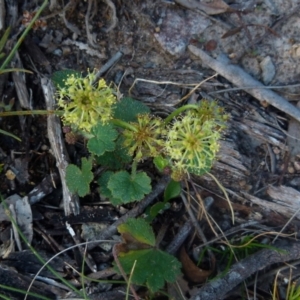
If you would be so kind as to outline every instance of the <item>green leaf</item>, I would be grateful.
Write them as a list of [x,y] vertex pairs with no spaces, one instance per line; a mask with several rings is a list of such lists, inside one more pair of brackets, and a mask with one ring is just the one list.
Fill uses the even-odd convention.
[[105,151],[112,151],[116,148],[115,147],[116,144],[114,140],[117,138],[118,134],[117,130],[116,130],[112,124],[103,124],[99,123],[95,126],[91,128],[91,133],[95,136],[89,140],[87,144],[87,146],[90,152],[99,156],[103,155]]
[[3,50],[6,43],[8,39],[11,29],[12,28],[8,27],[2,36],[0,42],[0,53]]
[[128,122],[133,122],[137,121],[136,115],[141,114],[145,114],[150,113],[150,109],[144,104],[141,102],[128,97],[127,97],[125,98],[124,98],[116,104],[114,111],[114,117],[115,119],[119,119]]
[[[120,253],[119,260],[126,274],[130,273],[136,260],[136,264],[134,270],[133,269],[132,282],[135,284],[141,285],[146,283],[147,287],[153,292],[155,292],[164,287],[165,281],[170,282],[175,282],[176,278],[180,275],[181,263],[174,257],[160,250],[154,249],[146,249],[142,250],[133,250],[126,253]],[[116,266],[116,270],[118,270]]]
[[151,189],[151,180],[148,175],[144,172],[137,173],[135,176],[131,176],[128,172],[124,171],[120,171],[111,176],[108,182],[108,186],[114,198],[121,199],[123,203],[127,203],[141,200],[144,196],[146,194],[150,193]]
[[96,157],[96,161],[99,165],[104,166],[110,168],[108,169],[117,170],[124,169],[126,165],[130,163],[132,161],[132,157],[128,155],[128,149],[124,148],[122,140],[119,138],[116,142],[116,146],[115,150],[110,152],[106,152],[102,155]]
[[104,197],[108,198],[112,204],[116,206],[121,204],[123,203],[121,199],[118,199],[113,197],[111,192],[108,188],[107,185],[110,178],[114,173],[115,172],[109,171],[105,172],[104,172],[98,180],[98,182],[97,180],[100,190],[100,194]]
[[172,180],[171,180],[167,186],[164,192],[164,202],[166,202],[173,198],[175,198],[179,196],[181,192],[181,186],[180,182],[179,182]]
[[89,186],[93,179],[93,174],[91,170],[92,168],[92,158],[87,159],[82,157],[81,162],[81,169],[76,166],[77,165],[70,164],[67,166],[66,173],[66,179],[67,185],[71,192],[74,193],[78,193],[79,197],[83,197],[86,195],[90,192],[90,190]]
[[51,79],[53,82],[56,88],[66,88],[65,81],[69,76],[74,75],[76,78],[81,77],[81,73],[77,71],[69,69],[67,70],[63,70],[57,71],[53,73]]
[[154,158],[153,161],[157,169],[161,172],[163,172],[166,167],[170,165],[169,164],[168,160],[161,156],[158,156]]
[[170,204],[168,203],[162,202],[158,202],[154,204],[150,209],[150,216],[152,221],[160,212],[165,210],[169,208],[170,206]]
[[151,246],[155,246],[155,236],[151,227],[148,222],[141,218],[136,219],[132,218],[128,218],[126,222],[118,226],[118,232],[122,234],[126,233],[131,235],[135,240],[141,243],[146,244]]

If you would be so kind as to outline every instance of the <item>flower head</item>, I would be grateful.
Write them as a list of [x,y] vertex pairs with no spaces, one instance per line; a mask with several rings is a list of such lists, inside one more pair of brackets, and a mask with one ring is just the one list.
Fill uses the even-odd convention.
[[148,114],[142,114],[137,116],[137,122],[130,124],[135,127],[135,131],[129,129],[123,130],[124,142],[124,146],[128,148],[129,155],[135,155],[135,159],[138,161],[148,157],[157,157],[162,150],[164,146],[164,142],[161,138],[161,136],[165,135],[166,131],[160,118],[151,116]]
[[61,88],[58,88],[57,96],[58,102],[58,106],[64,110],[64,114],[62,118],[65,125],[70,125],[84,131],[89,132],[91,128],[99,122],[99,121],[106,122],[111,119],[112,113],[112,107],[116,100],[112,89],[108,87],[104,79],[100,79],[95,87],[93,84],[96,77],[95,72],[89,72],[86,77],[78,77],[73,74],[68,77],[65,81],[65,87]]
[[226,127],[226,123],[228,120],[229,115],[225,113],[224,108],[218,105],[217,101],[209,101],[205,99],[202,99],[199,104],[197,109],[193,111],[194,115],[200,117],[201,117],[202,122],[203,122],[207,120],[214,120],[216,127],[215,125],[216,130],[224,130]]
[[214,160],[219,149],[219,144],[218,142],[221,136],[220,129],[214,119],[195,114],[192,110],[187,112],[184,116],[179,117],[171,126],[167,134],[167,138],[165,150],[175,165],[173,168],[181,173],[188,172],[199,175],[201,175],[209,171],[212,166]]

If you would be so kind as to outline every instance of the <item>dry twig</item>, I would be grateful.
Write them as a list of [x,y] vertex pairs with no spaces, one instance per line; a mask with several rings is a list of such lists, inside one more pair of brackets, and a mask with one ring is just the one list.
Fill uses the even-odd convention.
[[232,267],[226,275],[214,281],[212,281],[202,287],[198,291],[190,300],[197,300],[208,299],[212,300],[223,299],[227,293],[231,291],[235,287],[247,278],[256,272],[276,263],[285,262],[297,259],[299,259],[300,255],[300,242],[291,242],[284,245],[280,243],[275,244],[276,250],[270,249],[264,249],[254,254],[249,256],[240,262],[236,263]]
[[88,8],[85,16],[85,20],[86,32],[88,40],[88,41],[92,47],[96,48],[99,46],[96,43],[96,39],[95,35],[91,34],[90,30],[89,21],[92,6],[93,2],[95,6],[95,1],[93,0],[89,0],[88,3]]
[[239,87],[246,86],[254,87],[246,89],[246,92],[250,94],[254,97],[260,101],[269,103],[280,110],[291,116],[300,122],[300,110],[295,107],[282,97],[278,95],[273,91],[259,88],[258,89],[255,87],[264,87],[264,85],[252,77],[242,69],[239,67],[231,64],[225,56],[220,56],[219,60],[215,60],[200,49],[192,45],[188,47],[191,52],[202,60],[203,64],[208,66],[231,82]]
[[[78,196],[71,193],[68,188],[65,180],[66,170],[68,163],[69,159],[68,154],[66,150],[65,145],[62,134],[60,121],[58,117],[54,114],[48,116],[48,122],[47,126],[48,132],[48,136],[51,146],[51,148],[56,159],[57,165],[60,175],[62,185],[63,193],[63,198],[64,210],[66,217],[72,213],[76,215],[79,214],[79,200]],[[41,84],[45,98],[46,104],[48,110],[54,110],[55,106],[54,95],[54,88],[50,80],[45,78],[41,78]]]
[[107,28],[103,30],[107,33],[114,29],[116,27],[118,20],[116,16],[116,9],[114,3],[110,0],[105,0],[106,4],[111,8],[112,12],[112,18],[111,18],[112,20],[111,25]]

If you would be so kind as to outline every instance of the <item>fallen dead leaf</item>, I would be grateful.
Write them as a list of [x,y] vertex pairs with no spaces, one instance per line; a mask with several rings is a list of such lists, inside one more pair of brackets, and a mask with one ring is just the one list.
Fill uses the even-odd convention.
[[10,170],[8,170],[5,174],[7,179],[12,181],[13,180],[17,177],[16,176],[14,172]]
[[214,269],[208,270],[204,270],[200,268],[198,268],[195,264],[190,258],[186,252],[185,247],[182,247],[180,251],[180,261],[181,261],[184,273],[188,279],[194,283],[201,283],[205,282],[212,273]]

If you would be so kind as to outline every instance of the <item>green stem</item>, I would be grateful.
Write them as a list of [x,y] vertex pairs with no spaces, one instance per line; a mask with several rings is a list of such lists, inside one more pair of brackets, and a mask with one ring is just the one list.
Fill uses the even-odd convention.
[[197,110],[198,109],[198,105],[194,104],[189,104],[185,105],[177,109],[170,114],[164,121],[165,124],[168,124],[173,118],[177,116],[181,113],[186,110],[193,109]]
[[[22,294],[45,300],[51,300],[51,299],[35,293],[27,292],[23,290],[21,290],[17,288],[12,287],[0,284],[0,288],[6,290],[13,291],[13,292]],[[6,297],[2,295],[0,295],[0,298],[3,299],[10,300],[11,298]]]
[[126,129],[128,129],[134,132],[137,132],[137,128],[129,123],[118,119],[113,119],[109,121],[111,122],[111,123],[119,127]]
[[31,21],[28,26],[24,31],[20,38],[19,38],[17,42],[3,63],[0,68],[0,72],[5,69],[5,68],[10,61],[11,61],[15,54],[18,49],[25,38],[29,31],[32,27],[48,3],[48,0],[45,0],[42,5],[39,9],[36,14]]
[[137,167],[137,163],[138,163],[136,159],[134,159],[132,164],[131,173],[131,177],[134,178],[135,178],[136,174]]
[[61,116],[64,114],[64,111],[50,110],[33,110],[31,111],[14,111],[4,112],[0,112],[0,117],[14,116],[27,115],[48,115],[55,114]]
[[5,73],[14,72],[23,72],[33,74],[33,72],[28,70],[16,68],[12,68],[10,69],[0,70],[0,75]]

